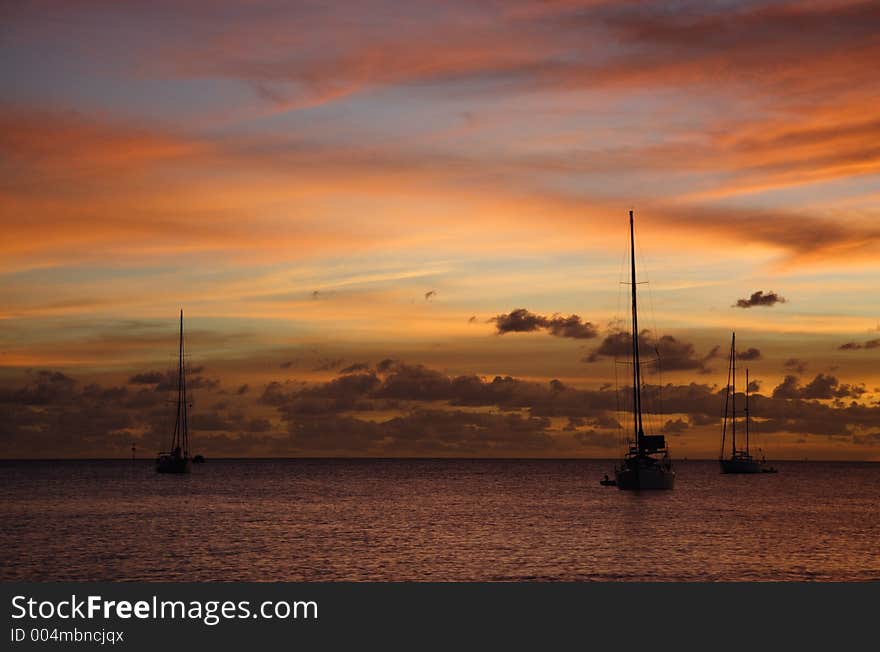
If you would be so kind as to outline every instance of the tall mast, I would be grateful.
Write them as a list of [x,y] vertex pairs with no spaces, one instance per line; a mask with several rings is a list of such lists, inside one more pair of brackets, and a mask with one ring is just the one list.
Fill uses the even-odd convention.
[[642,418],[640,384],[640,371],[638,337],[637,304],[637,294],[634,237],[634,230],[633,211],[629,210],[631,245],[631,279],[632,301],[632,337],[633,359],[633,395],[634,427],[637,444],[640,453],[643,452],[643,440],[644,436]]
[[185,375],[183,327],[183,312],[181,309],[180,317],[179,352],[178,375],[178,388],[177,409],[174,432],[171,449],[172,452],[180,447],[185,458],[188,457],[188,429]]
[[731,414],[732,436],[732,452],[735,456],[736,450],[736,403],[735,399],[736,391],[736,386],[735,382],[736,376],[736,359],[735,336],[735,331],[732,336],[732,348],[731,352],[732,362],[732,409]]
[[187,411],[185,376],[184,349],[183,310],[180,310],[180,330],[179,353],[179,385],[178,408],[181,414],[182,429],[181,432],[181,444],[184,456],[188,458],[188,434]]
[[746,454],[749,455],[749,386],[749,371],[747,367],[746,372],[746,378],[745,401],[745,414],[746,422],[745,420],[746,446]]

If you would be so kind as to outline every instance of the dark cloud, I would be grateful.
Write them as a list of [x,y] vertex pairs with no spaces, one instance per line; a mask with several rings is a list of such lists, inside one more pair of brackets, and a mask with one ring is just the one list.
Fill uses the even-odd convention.
[[837,400],[826,402],[818,400],[805,400],[801,398],[767,397],[759,394],[753,396],[750,405],[750,412],[760,420],[753,425],[762,433],[771,433],[784,432],[805,435],[820,435],[833,436],[850,434],[851,430],[864,427],[880,415],[880,410],[856,404],[844,405]]
[[774,389],[772,394],[773,398],[800,398],[800,394],[799,379],[793,375],[786,375],[782,383],[775,388]]
[[851,350],[868,349],[872,349],[880,347],[880,339],[873,339],[867,341],[863,343],[853,342],[849,342],[839,346],[838,349],[841,350]]
[[757,380],[750,380],[748,386],[748,390],[751,394],[760,391],[761,381]]
[[286,399],[287,393],[283,384],[277,381],[272,381],[266,385],[262,394],[258,400],[259,403],[276,407],[282,405]]
[[586,322],[582,322],[579,316],[574,314],[567,317],[554,317],[549,320],[547,327],[548,332],[552,335],[559,337],[582,339],[590,339],[598,336],[598,330],[592,323]]
[[673,435],[680,435],[690,428],[690,422],[680,418],[673,420],[667,420],[663,428],[663,432]]
[[498,335],[511,332],[531,332],[546,328],[546,318],[542,316],[534,314],[525,309],[520,308],[514,310],[508,314],[501,314],[489,320],[495,323]]
[[805,361],[795,358],[788,358],[783,364],[784,367],[793,371],[798,374],[802,374],[806,371],[807,365]]
[[[193,390],[200,389],[213,391],[220,387],[220,381],[217,379],[212,379],[201,376],[197,376],[192,378],[187,378],[186,383],[187,390]],[[174,385],[167,388],[171,389],[176,389],[176,379]],[[157,389],[162,388],[161,384]]]
[[589,423],[594,426],[605,429],[617,429],[621,428],[620,422],[613,416],[603,414],[594,417],[589,420]]
[[274,382],[268,384],[259,400],[262,404],[274,406],[287,418],[297,414],[308,415],[330,414],[351,411],[369,411],[374,409],[373,403],[368,400],[372,393],[380,384],[379,378],[374,373],[342,375],[326,383],[307,386],[294,386],[292,390],[286,385]]
[[392,373],[385,378],[380,387],[376,389],[375,396],[381,398],[424,401],[451,400],[456,397],[455,384],[457,379],[453,379],[440,372],[421,365],[412,365],[398,364]]
[[763,357],[759,349],[752,347],[744,351],[738,352],[736,356],[738,360],[746,361],[750,361],[759,360]]
[[[260,399],[263,404],[272,405],[288,415],[303,414],[326,414],[341,410],[356,411],[383,411],[392,407],[400,409],[417,404],[445,404],[455,407],[482,408],[490,407],[510,412],[525,411],[536,417],[571,417],[587,419],[586,424],[600,428],[611,429],[619,427],[614,412],[620,404],[616,392],[608,386],[595,390],[577,389],[556,380],[545,382],[524,381],[508,376],[499,376],[489,379],[473,376],[450,376],[422,365],[410,365],[398,362],[384,371],[345,375],[328,382],[303,386],[287,383],[269,383]],[[660,406],[668,414],[707,413],[717,418],[722,399],[717,390],[708,386],[693,383],[685,386],[645,386],[643,394],[646,406]],[[622,387],[622,393],[627,396],[629,391]]]
[[[344,375],[328,382],[302,387],[274,382],[268,385],[260,401],[289,412],[329,412],[343,408],[364,410],[386,408],[391,405],[444,402],[452,406],[483,407],[495,406],[508,411],[527,409],[535,416],[596,416],[607,407],[614,405],[614,393],[605,391],[593,396],[583,391],[570,388],[558,381],[543,383],[521,381],[508,376],[485,380],[476,376],[450,376],[422,365],[411,365],[389,360],[375,372]],[[602,401],[602,410],[595,410],[597,400]]]
[[[143,372],[131,376],[142,380],[119,386],[90,383],[84,385],[62,372],[42,371],[26,376],[19,388],[9,384],[0,385],[0,436],[7,454],[13,457],[129,457],[133,443],[141,451],[152,453],[166,447],[173,424],[173,407],[168,404],[165,393],[157,390],[169,382],[170,375],[176,383],[176,374],[156,372]],[[193,433],[225,432],[234,442],[247,433],[269,433],[272,423],[264,417],[245,414],[240,408],[233,409],[230,399],[198,401],[210,408],[197,408],[190,414]],[[219,381],[196,376],[188,384],[210,394],[219,386]],[[206,439],[199,433],[193,437],[194,449],[204,452]],[[236,444],[238,455],[250,450],[242,441]]]
[[424,293],[424,299],[427,301],[431,299],[437,295],[437,293],[435,290],[431,290]]
[[865,387],[846,384],[841,384],[836,377],[820,373],[804,386],[799,385],[799,379],[792,375],[786,375],[782,383],[775,388],[772,394],[773,398],[782,399],[823,399],[846,398],[858,398],[866,392]]
[[247,418],[241,413],[232,413],[222,414],[218,411],[213,412],[200,412],[192,414],[190,418],[190,426],[195,431],[242,433],[264,433],[271,431],[271,422],[264,418]]
[[721,420],[719,417],[711,415],[699,413],[689,414],[688,420],[692,426],[706,426],[719,424]]
[[390,358],[387,358],[380,361],[377,365],[376,369],[378,373],[384,373],[390,370],[399,363],[398,361]]
[[574,314],[567,317],[556,314],[549,317],[532,313],[525,309],[519,308],[507,314],[498,315],[488,321],[495,324],[497,334],[501,335],[512,332],[532,332],[540,330],[545,330],[553,336],[580,339],[590,339],[598,336],[598,329],[592,323],[582,321],[578,315]]
[[[0,435],[6,455],[13,457],[74,457],[91,456],[98,457],[129,456],[132,440],[154,441],[132,433],[137,424],[129,408],[129,390],[125,387],[103,387],[94,383],[81,387],[76,380],[60,372],[41,371],[25,379],[25,384],[19,388],[0,387]],[[156,406],[156,394],[151,390],[144,390],[154,399],[139,409],[139,416],[149,422],[155,413],[150,408]]]
[[601,415],[589,418],[576,416],[569,416],[567,423],[562,430],[568,432],[573,432],[586,427],[591,428],[585,433],[589,438],[593,434],[599,434],[597,428],[602,430],[602,436],[607,434],[616,438],[621,426],[618,420],[612,416],[601,414]]
[[[583,389],[558,380],[539,382],[504,376],[449,375],[426,366],[387,359],[375,370],[363,369],[318,382],[270,382],[256,398],[233,392],[221,401],[207,401],[191,415],[197,450],[208,455],[413,455],[510,456],[582,454],[586,447],[616,449],[619,411],[629,410],[629,388]],[[28,374],[16,384],[7,379],[0,387],[0,435],[9,456],[127,456],[134,441],[140,450],[159,450],[168,437],[172,415],[163,395],[150,386],[82,384],[62,372],[42,371]],[[756,429],[766,434],[785,433],[869,438],[880,419],[880,406],[858,403],[865,388],[842,383],[834,376],[820,374],[803,385],[792,375],[765,397],[754,386],[751,407]],[[660,415],[669,435],[683,433],[693,426],[717,426],[724,397],[719,387],[694,383],[644,386],[643,401],[649,412]]]
[[76,389],[76,381],[62,372],[43,370],[33,374],[29,374],[30,378],[24,386],[16,389],[0,389],[0,402],[6,402],[37,406],[72,400]]
[[248,392],[250,388],[248,384],[243,384],[236,390],[236,394],[241,395],[243,395]]
[[[584,360],[586,362],[595,362],[604,357],[624,357],[632,354],[632,333],[623,331],[617,331],[611,333],[604,338],[598,347],[589,354]],[[640,351],[653,348],[653,344],[649,344],[650,331],[643,331],[639,337],[639,343]]]
[[82,395],[87,398],[95,401],[99,403],[122,402],[128,395],[128,388],[124,387],[111,387],[107,388],[93,383],[84,387],[82,391]]
[[358,362],[348,366],[340,370],[339,374],[348,374],[363,371],[369,371],[370,367],[369,363],[363,362]]
[[[639,350],[645,361],[656,357],[662,371],[698,370],[703,373],[708,372],[707,363],[718,355],[719,347],[714,347],[704,356],[699,356],[696,352],[693,344],[680,340],[670,335],[664,335],[656,340],[649,330],[643,330],[639,336]],[[630,332],[618,331],[606,336],[598,347],[587,356],[583,361],[593,363],[604,357],[626,357],[632,354],[632,336]]]
[[129,384],[150,384],[154,385],[164,381],[166,377],[166,373],[158,371],[154,371],[137,374],[128,379]]
[[755,306],[770,307],[779,303],[786,303],[786,299],[774,292],[767,292],[766,294],[762,291],[756,291],[750,295],[749,299],[738,299],[733,307],[746,308],[750,308]]
[[852,440],[854,444],[866,446],[880,446],[880,432],[876,432],[864,435],[853,435]]
[[468,320],[468,323],[474,323],[477,321],[477,317],[476,315],[472,315]]
[[280,363],[279,368],[283,369],[287,369],[292,367],[294,365],[294,361],[290,360],[291,361],[287,361]]
[[321,296],[321,292],[317,290],[313,290],[310,296],[312,300],[318,300]]
[[[130,377],[128,383],[132,385],[153,385],[156,392],[165,392],[178,389],[178,370],[170,369],[164,372],[158,371],[141,372]],[[186,380],[187,389],[200,389],[213,391],[220,387],[220,381],[216,379],[211,379],[197,374],[205,369],[202,365],[188,370]]]
[[803,388],[802,398],[811,399],[846,398],[857,398],[864,394],[867,390],[862,386],[858,386],[847,384],[841,384],[836,377],[820,373]]

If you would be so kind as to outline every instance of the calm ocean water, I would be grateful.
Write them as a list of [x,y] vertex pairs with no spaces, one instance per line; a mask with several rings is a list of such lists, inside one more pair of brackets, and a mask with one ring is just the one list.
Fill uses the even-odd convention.
[[156,581],[447,580],[880,580],[880,464],[791,462],[777,464],[779,475],[721,476],[715,462],[679,462],[677,488],[671,492],[633,494],[599,486],[598,480],[612,468],[609,461],[348,460],[210,460],[188,476],[159,476],[146,461],[0,462],[0,541],[3,580],[152,580]]

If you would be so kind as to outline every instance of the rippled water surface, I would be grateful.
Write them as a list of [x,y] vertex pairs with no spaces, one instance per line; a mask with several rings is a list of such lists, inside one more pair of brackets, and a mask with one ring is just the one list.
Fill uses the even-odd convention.
[[832,463],[781,463],[779,475],[721,476],[715,462],[679,462],[675,491],[637,494],[599,486],[598,479],[612,468],[609,461],[342,460],[210,460],[188,476],[157,475],[146,461],[0,462],[0,543],[3,580],[468,580],[880,580],[880,464]]

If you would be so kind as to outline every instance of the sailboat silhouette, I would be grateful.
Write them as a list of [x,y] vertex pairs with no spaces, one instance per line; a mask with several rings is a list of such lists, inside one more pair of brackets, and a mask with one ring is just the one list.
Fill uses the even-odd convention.
[[623,459],[615,468],[615,483],[619,490],[657,489],[669,490],[674,488],[675,474],[666,444],[664,435],[646,435],[643,426],[641,392],[641,373],[639,355],[639,341],[636,274],[633,211],[629,211],[631,262],[632,333],[633,400],[634,441],[631,442]]
[[175,424],[169,452],[159,452],[156,463],[156,471],[160,473],[189,473],[191,466],[189,451],[188,418],[188,406],[186,392],[184,353],[183,309],[180,310],[180,319],[178,382],[178,391]]
[[[729,363],[722,431],[720,464],[722,473],[728,474],[733,473],[745,474],[768,473],[775,473],[777,469],[768,465],[764,459],[755,459],[750,452],[750,423],[749,400],[749,384],[748,369],[746,369],[745,412],[745,447],[740,449],[737,445],[736,420],[736,339],[735,331],[732,335]],[[731,449],[729,457],[725,457],[724,452],[728,429],[730,424],[731,439]]]

